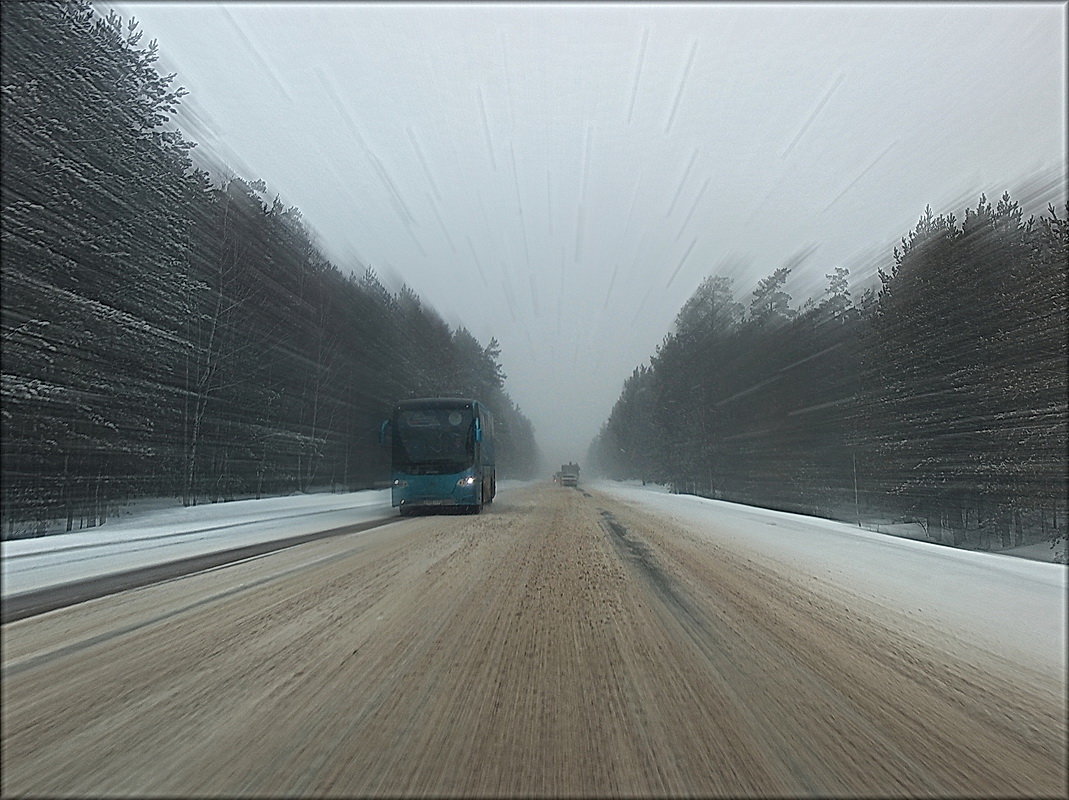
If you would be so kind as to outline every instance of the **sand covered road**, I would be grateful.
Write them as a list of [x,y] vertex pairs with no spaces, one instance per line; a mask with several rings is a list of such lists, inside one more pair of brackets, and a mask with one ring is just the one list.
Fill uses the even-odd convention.
[[906,620],[722,546],[598,493],[537,485],[504,493],[483,515],[411,518],[357,535],[342,536],[3,626],[2,788],[4,796],[479,795],[834,795],[1065,796],[1066,788],[1064,676],[1045,674],[957,642],[953,648]]

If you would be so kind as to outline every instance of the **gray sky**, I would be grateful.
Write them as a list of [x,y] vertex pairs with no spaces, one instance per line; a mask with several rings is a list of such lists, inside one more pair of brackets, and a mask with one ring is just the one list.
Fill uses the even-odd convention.
[[634,367],[647,360],[702,277],[717,271],[735,276],[736,297],[745,303],[756,282],[806,248],[816,247],[787,284],[796,304],[821,291],[833,267],[848,266],[856,282],[871,283],[876,263],[915,223],[926,205],[958,215],[979,196],[1023,191],[1034,174],[1056,175],[1063,199],[1066,144],[1066,4],[519,4],[171,3],[98,4],[140,20],[148,38],[158,38],[165,67],[189,90],[182,116],[187,135],[245,179],[262,178],[288,204],[298,206],[328,255],[344,270],[372,265],[390,286],[408,283],[453,326],[465,325],[481,342],[498,337],[510,393],[531,419],[550,464],[582,457]]

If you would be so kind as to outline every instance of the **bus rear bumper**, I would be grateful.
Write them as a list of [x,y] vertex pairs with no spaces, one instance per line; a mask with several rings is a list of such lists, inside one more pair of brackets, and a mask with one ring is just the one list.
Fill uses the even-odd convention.
[[413,486],[409,480],[392,486],[392,506],[405,508],[428,507],[476,507],[480,505],[480,482],[469,485],[457,485],[461,476],[448,476],[448,480],[440,481],[440,485],[430,486]]

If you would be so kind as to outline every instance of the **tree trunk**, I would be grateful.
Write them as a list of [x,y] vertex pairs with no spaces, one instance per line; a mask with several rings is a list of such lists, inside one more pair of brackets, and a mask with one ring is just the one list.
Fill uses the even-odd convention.
[[68,466],[69,464],[69,454],[64,456],[63,492],[64,491],[66,514],[66,532],[72,532],[73,526],[74,510],[72,492],[70,484],[70,478]]
[[94,527],[98,524],[97,521],[100,515],[100,490],[102,478],[102,470],[99,470],[95,486],[91,522],[90,527]]

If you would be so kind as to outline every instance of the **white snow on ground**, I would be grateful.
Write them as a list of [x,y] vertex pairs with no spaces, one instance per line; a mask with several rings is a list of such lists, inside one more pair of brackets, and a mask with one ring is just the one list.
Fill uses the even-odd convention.
[[[1066,597],[1069,569],[1063,565],[963,550],[863,530],[845,523],[685,495],[668,494],[662,487],[600,482],[596,488],[659,513],[713,541],[783,564],[800,578],[814,577],[863,598],[927,622],[940,630],[1026,664],[1065,671],[1067,639]],[[198,555],[377,519],[397,517],[387,489],[340,494],[315,494],[143,511],[90,530],[0,543],[3,597],[52,586]],[[502,489],[520,482],[501,482]]]
[[858,596],[920,619],[936,628],[1021,663],[1066,672],[1068,566],[995,554],[968,551],[867,531],[845,523],[693,496],[668,494],[660,487],[598,482],[596,489],[663,515],[714,542],[729,544],[733,550],[748,550],[757,557],[781,563],[801,578],[811,577],[839,586]]
[[390,505],[389,489],[336,494],[311,494],[142,511],[89,530],[0,543],[3,597],[43,588],[200,555],[397,515]]
[[[0,571],[3,598],[40,589],[220,551],[381,519],[401,518],[391,504],[390,489],[335,494],[322,493],[236,501],[187,507],[171,507],[136,511],[90,530],[0,542]],[[524,484],[518,480],[498,481],[498,494]]]

